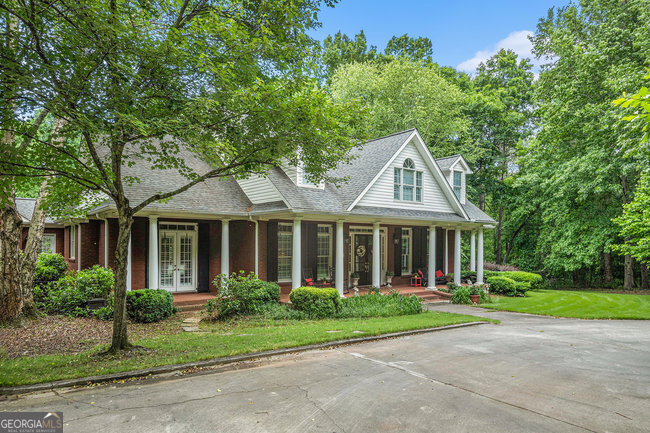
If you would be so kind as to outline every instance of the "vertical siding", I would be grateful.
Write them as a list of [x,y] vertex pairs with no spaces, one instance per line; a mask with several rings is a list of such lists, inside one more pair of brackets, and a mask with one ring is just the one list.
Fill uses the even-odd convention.
[[240,186],[252,203],[257,204],[283,200],[279,193],[267,178],[258,176],[254,176],[247,179],[237,180]]
[[[455,213],[448,202],[442,191],[441,187],[430,171],[423,157],[412,142],[406,146],[389,167],[358,203],[359,206],[387,207],[389,208],[410,209]],[[423,203],[393,200],[393,190],[394,184],[393,179],[395,167],[402,168],[405,158],[411,158],[415,164],[417,171],[423,171]]]

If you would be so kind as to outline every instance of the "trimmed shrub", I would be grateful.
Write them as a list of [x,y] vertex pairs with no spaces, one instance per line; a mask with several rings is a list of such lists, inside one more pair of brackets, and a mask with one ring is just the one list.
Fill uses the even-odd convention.
[[535,273],[519,271],[512,271],[508,272],[501,272],[500,275],[511,279],[517,282],[529,283],[529,289],[536,290],[542,288],[542,283],[543,279],[541,275]]
[[381,317],[405,315],[417,314],[422,312],[421,299],[414,295],[404,297],[395,291],[387,295],[382,295],[378,293],[355,297],[340,299],[338,312],[336,313],[336,317],[344,318],[357,317]]
[[50,291],[58,280],[64,277],[67,270],[67,265],[63,256],[53,253],[42,253],[38,258],[36,265],[34,279],[34,286],[33,290],[34,300],[38,309],[47,310],[46,302]]
[[87,303],[90,299],[97,298],[108,298],[114,285],[114,278],[112,270],[95,265],[92,269],[86,269],[76,273],[68,273],[57,281],[49,291],[46,296],[41,292],[38,296],[43,296],[42,301],[38,304],[40,308],[50,314],[61,314],[76,317],[87,317],[90,313]]
[[516,282],[510,278],[502,276],[495,276],[487,278],[487,282],[490,288],[490,292],[494,294],[499,294],[507,296],[516,296],[517,290]]
[[471,301],[469,297],[470,292],[470,288],[466,286],[458,286],[454,292],[450,300],[452,304],[471,304]]
[[134,321],[142,323],[148,323],[160,321],[174,314],[176,309],[173,305],[173,295],[169,292],[163,289],[144,289],[127,292],[127,315]]
[[336,313],[340,300],[339,292],[334,288],[299,287],[291,291],[290,295],[290,299],[293,305],[296,310],[305,312],[309,317],[316,318],[332,317]]
[[518,270],[520,269],[515,266],[506,264],[499,264],[488,262],[484,262],[484,269],[486,270],[493,271],[497,271],[501,272],[506,271],[520,271]]
[[[472,283],[476,283],[477,273],[474,271],[463,270],[461,273],[461,283],[466,283],[469,279]],[[454,274],[450,273],[449,276],[453,282]]]
[[280,288],[277,284],[260,280],[254,273],[246,275],[243,271],[239,273],[233,273],[230,277],[226,278],[219,276],[215,279],[214,283],[219,289],[217,298],[210,300],[206,305],[206,310],[211,318],[223,319],[237,315],[248,314],[258,314],[264,312],[265,305],[269,303],[278,303],[280,298]]
[[460,285],[458,285],[452,282],[448,282],[447,285],[447,292],[452,293],[454,293],[459,287],[463,287]]
[[259,314],[268,319],[275,320],[301,320],[309,318],[305,312],[293,309],[286,305],[278,303],[266,303],[261,307]]

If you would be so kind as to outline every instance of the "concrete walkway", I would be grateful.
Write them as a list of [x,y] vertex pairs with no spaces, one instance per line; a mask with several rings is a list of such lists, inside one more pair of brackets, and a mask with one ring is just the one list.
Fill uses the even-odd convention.
[[54,393],[44,393],[0,402],[1,410],[63,410],[66,432],[342,432],[547,432],[577,432],[582,431],[633,432],[650,431],[650,321],[590,321],[551,318],[485,310],[446,304],[428,306],[432,310],[475,314],[502,320],[502,325],[484,325],[283,357],[258,363],[246,368],[169,379]]

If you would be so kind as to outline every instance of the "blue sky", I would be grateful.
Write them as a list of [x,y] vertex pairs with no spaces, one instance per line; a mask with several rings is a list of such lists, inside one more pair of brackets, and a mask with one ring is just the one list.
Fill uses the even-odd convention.
[[340,30],[351,36],[363,29],[370,44],[376,45],[381,51],[392,36],[407,33],[411,36],[427,36],[433,43],[434,60],[442,65],[455,67],[471,73],[480,61],[487,59],[500,48],[511,48],[520,55],[530,56],[530,45],[526,36],[535,32],[538,19],[546,16],[548,9],[554,6],[565,6],[569,0],[460,0],[450,1],[432,0],[428,1],[406,0],[341,0],[334,9],[326,8],[318,15],[323,27],[313,32],[312,36],[320,40]]

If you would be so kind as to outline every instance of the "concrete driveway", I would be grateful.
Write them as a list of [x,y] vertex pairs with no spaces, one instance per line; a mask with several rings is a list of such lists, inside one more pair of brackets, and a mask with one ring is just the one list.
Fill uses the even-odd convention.
[[451,305],[436,305],[428,308],[482,315],[502,320],[502,325],[483,325],[282,357],[235,369],[163,380],[154,380],[74,391],[49,392],[0,402],[1,410],[63,410],[66,432],[429,432],[547,432],[613,431],[624,432],[650,431],[650,321],[589,321],[550,318],[483,310]]

